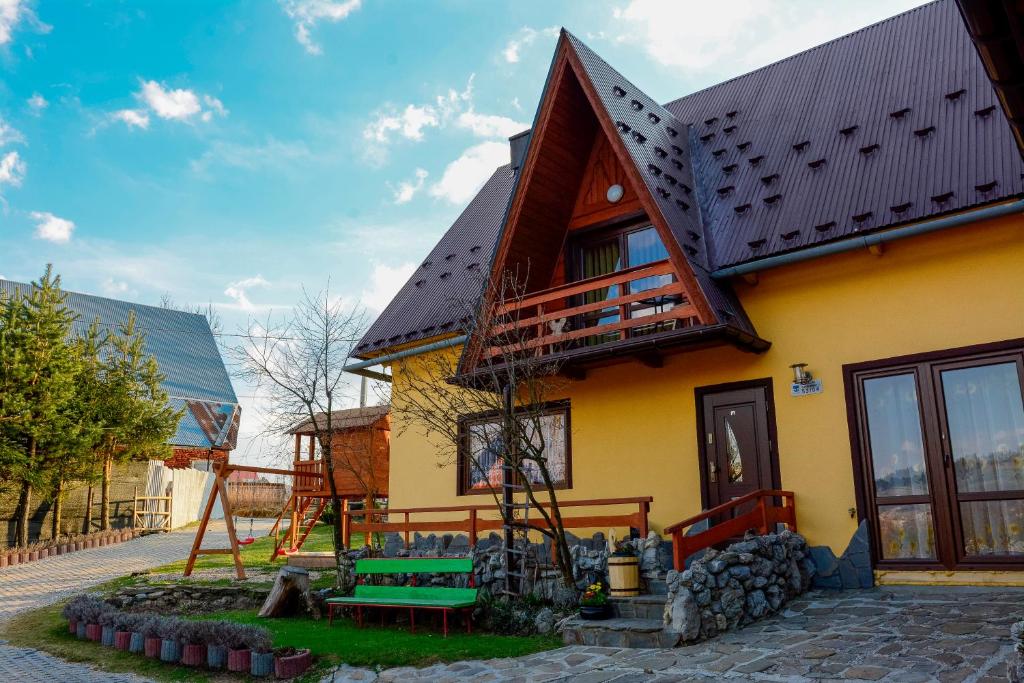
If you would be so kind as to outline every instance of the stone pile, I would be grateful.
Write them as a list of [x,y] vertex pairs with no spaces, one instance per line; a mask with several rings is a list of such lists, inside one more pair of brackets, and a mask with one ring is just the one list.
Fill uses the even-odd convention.
[[128,611],[186,614],[218,611],[228,609],[253,609],[261,607],[270,590],[241,586],[164,585],[136,585],[119,589],[107,602]]
[[786,603],[809,588],[815,571],[814,563],[809,556],[805,538],[788,530],[761,536],[748,535],[743,541],[729,545],[725,551],[708,550],[701,559],[694,560],[684,572],[670,571],[667,576],[668,596],[664,617],[665,629],[678,633],[683,641],[695,641],[713,637],[722,632],[740,627],[781,610]]

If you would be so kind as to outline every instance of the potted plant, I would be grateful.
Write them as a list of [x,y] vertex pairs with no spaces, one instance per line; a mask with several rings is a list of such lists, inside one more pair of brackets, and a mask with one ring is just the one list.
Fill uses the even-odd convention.
[[207,656],[207,666],[212,669],[221,669],[225,667],[227,663],[227,648],[230,640],[224,630],[234,626],[226,622],[217,621],[207,622],[209,633],[206,652]]
[[62,609],[62,615],[68,622],[68,632],[71,634],[77,634],[77,628],[78,624],[81,620],[82,614],[82,604],[80,598],[84,596],[79,596],[67,602]]
[[114,647],[115,629],[115,624],[121,613],[115,610],[105,610],[98,615],[98,622],[101,627],[101,642],[103,646]]
[[7,556],[8,566],[15,566],[19,564],[19,552],[15,549],[9,549],[7,552]]
[[113,624],[114,630],[114,639],[113,643],[115,648],[122,651],[129,651],[133,632],[136,628],[142,617],[139,615],[117,611]]
[[580,599],[580,615],[583,619],[590,620],[596,620],[607,619],[610,615],[610,606],[608,602],[608,596],[602,584],[598,583],[594,583],[587,587]]
[[274,651],[274,660],[275,676],[280,679],[292,678],[302,674],[311,666],[312,662],[311,650],[307,649],[298,650],[290,647],[279,648]]
[[131,637],[129,642],[128,651],[136,654],[145,652],[145,643],[146,637],[143,632],[144,626],[152,617],[140,614],[138,615],[131,615],[137,618],[125,625],[131,630]]
[[274,673],[275,665],[275,658],[272,646],[272,636],[266,629],[258,627],[250,627],[251,631],[247,639],[247,643],[251,652],[250,661],[250,673],[254,676],[268,676]]
[[160,659],[164,662],[169,663],[175,663],[180,660],[182,647],[180,640],[180,634],[183,623],[180,619],[173,617],[166,617],[161,620],[161,624],[159,630],[159,635],[161,639]]
[[144,638],[144,653],[146,657],[157,658],[160,656],[161,644],[161,626],[164,619],[162,617],[152,616],[141,625],[140,630]]
[[185,621],[180,625],[179,636],[182,646],[181,663],[187,666],[198,667],[202,666],[207,660],[207,649],[206,644],[210,638],[210,630],[208,622],[196,621]]
[[232,672],[241,673],[249,672],[251,664],[251,651],[250,644],[254,639],[253,631],[260,631],[254,627],[239,625],[225,625],[224,629],[225,645],[227,649],[227,669]]

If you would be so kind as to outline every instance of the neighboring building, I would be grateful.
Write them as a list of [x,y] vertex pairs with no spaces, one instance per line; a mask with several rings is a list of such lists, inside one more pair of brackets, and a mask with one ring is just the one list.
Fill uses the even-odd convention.
[[[368,498],[387,498],[388,492],[391,423],[390,406],[385,405],[333,411],[331,415],[331,426],[334,432],[333,443],[335,482],[339,498],[362,501]],[[305,420],[287,432],[295,437],[295,469],[302,469],[303,463],[316,462],[319,469],[323,451],[317,445],[312,420]],[[330,496],[328,483],[324,480],[317,484],[321,495]],[[326,425],[326,416],[322,413],[316,416],[318,425],[323,429]],[[313,496],[316,492],[308,491],[304,495]]]
[[[400,393],[403,377],[444,340],[464,348],[460,371],[468,377],[489,359],[485,337],[466,345],[455,300],[479,297],[478,270],[497,278],[515,268],[530,275],[520,312],[538,322],[535,353],[557,355],[571,381],[555,418],[565,431],[547,457],[563,474],[562,500],[653,496],[649,518],[655,531],[757,488],[794,490],[800,533],[840,555],[861,525],[869,532],[873,562],[883,580],[907,580],[906,570],[922,570],[916,580],[983,581],[965,570],[1024,570],[1024,164],[1003,110],[953,0],[939,0],[665,105],[655,102],[568,32],[559,39],[531,133],[512,138],[512,165],[498,168],[357,346],[362,359],[383,359]],[[464,496],[486,482],[458,479],[464,468],[438,466],[437,451],[417,430],[397,431],[391,446],[389,500],[394,507],[454,506],[483,501]],[[813,372],[813,381],[794,382],[794,364]],[[565,321],[539,317],[538,300]]]
[[[166,464],[171,467],[184,468],[197,461],[226,462],[236,445],[241,409],[206,316],[72,292],[68,292],[66,305],[79,316],[75,326],[75,332],[82,333],[97,319],[105,329],[112,331],[127,321],[130,312],[134,311],[137,329],[145,334],[145,352],[154,356],[165,378],[161,388],[168,394],[170,406],[183,412],[177,432],[169,441],[175,451]],[[0,279],[0,290],[9,294],[19,289],[27,293],[32,286]]]

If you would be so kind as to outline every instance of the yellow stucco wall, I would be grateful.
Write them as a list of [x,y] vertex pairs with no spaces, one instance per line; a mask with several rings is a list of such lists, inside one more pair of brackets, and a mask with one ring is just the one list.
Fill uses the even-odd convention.
[[[1013,216],[893,243],[879,257],[862,250],[763,272],[756,287],[737,282],[736,291],[760,335],[773,343],[769,351],[756,355],[725,347],[671,355],[657,370],[632,361],[590,371],[585,380],[573,383],[566,392],[572,404],[573,490],[562,494],[565,499],[652,495],[651,524],[655,531],[701,510],[694,389],[703,386],[769,377],[774,380],[782,488],[796,491],[799,527],[812,544],[826,544],[841,553],[857,526],[847,510],[856,506],[842,371],[843,364],[1024,337],[1024,217]],[[484,500],[456,496],[455,467],[437,467],[443,458],[413,429],[392,436],[390,502],[395,507],[455,505]],[[825,387],[821,395],[790,397],[790,364],[803,361]],[[401,371],[416,371],[413,361],[396,371],[395,392],[401,391]]]

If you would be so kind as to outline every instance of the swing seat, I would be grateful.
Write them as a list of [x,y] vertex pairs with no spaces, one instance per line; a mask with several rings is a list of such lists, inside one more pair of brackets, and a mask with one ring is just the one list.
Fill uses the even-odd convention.
[[249,545],[255,542],[255,537],[249,536],[238,540],[237,543],[239,545]]

